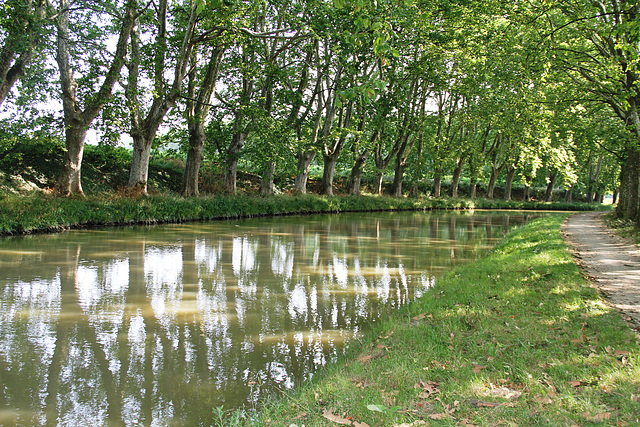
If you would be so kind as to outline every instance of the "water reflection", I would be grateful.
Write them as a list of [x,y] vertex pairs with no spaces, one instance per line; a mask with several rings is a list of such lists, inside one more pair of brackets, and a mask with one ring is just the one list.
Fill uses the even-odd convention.
[[335,359],[361,328],[385,313],[423,295],[438,274],[457,263],[478,257],[506,228],[526,221],[526,215],[389,213],[330,216],[298,217],[201,224],[72,232],[56,235],[4,239],[0,241],[0,424],[178,424],[209,423],[215,406],[234,407],[255,400],[278,389],[289,389],[310,378],[318,368]]

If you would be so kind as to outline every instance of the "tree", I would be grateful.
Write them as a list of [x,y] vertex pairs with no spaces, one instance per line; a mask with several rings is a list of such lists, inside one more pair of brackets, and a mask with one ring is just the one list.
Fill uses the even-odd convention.
[[[175,64],[172,69],[173,81],[169,88],[166,82],[168,54],[167,14],[168,10],[167,0],[160,0],[155,10],[155,16],[150,19],[151,23],[144,26],[154,28],[155,40],[144,48],[147,57],[143,58],[139,33],[141,25],[140,18],[131,36],[131,56],[128,66],[128,81],[126,89],[126,97],[130,112],[131,124],[130,134],[133,140],[132,160],[128,184],[129,188],[136,188],[143,194],[147,193],[148,170],[151,148],[156,134],[165,116],[175,105],[182,93],[182,87],[188,63],[196,40],[195,35],[197,16],[195,4],[190,9],[179,49],[174,58]],[[146,91],[140,90],[140,65],[147,65],[150,69],[150,79],[153,83],[153,89]],[[152,93],[152,99],[139,100],[144,93]],[[172,27],[179,28],[182,23],[177,18]],[[150,105],[144,118],[144,108],[150,101]]]
[[638,88],[638,59],[640,55],[640,29],[637,24],[640,14],[640,4],[633,0],[614,0],[607,2],[574,0],[551,6],[545,12],[545,21],[549,26],[546,32],[544,41],[552,52],[559,70],[584,94],[592,94],[610,107],[612,111],[627,127],[633,138],[624,147],[624,161],[620,177],[621,181],[620,199],[616,212],[621,217],[640,221],[640,117],[639,113],[640,95]]
[[[98,42],[99,40],[86,40],[73,38],[70,32],[70,18],[72,10],[69,0],[61,0],[59,4],[59,13],[56,21],[57,33],[57,45],[56,60],[59,69],[64,117],[66,150],[63,163],[63,169],[57,181],[57,192],[64,195],[75,194],[84,195],[81,184],[81,169],[86,133],[92,122],[111,95],[113,87],[125,62],[128,40],[136,18],[135,4],[133,0],[127,0],[123,15],[110,17],[118,30],[118,37],[115,51],[108,63],[91,64],[97,68],[106,68],[103,76],[89,73],[78,80],[74,77],[74,69],[72,65],[73,56],[81,49],[88,50],[87,46],[81,46],[82,41]],[[94,87],[91,80],[102,76],[103,81],[96,92],[90,93]],[[79,10],[73,9],[74,17],[80,15]],[[91,19],[91,15],[79,17]],[[85,90],[84,96],[80,91]]]

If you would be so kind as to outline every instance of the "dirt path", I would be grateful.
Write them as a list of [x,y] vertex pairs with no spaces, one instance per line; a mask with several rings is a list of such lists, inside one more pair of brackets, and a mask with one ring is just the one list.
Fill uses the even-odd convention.
[[602,219],[603,212],[586,212],[572,215],[563,225],[562,230],[566,240],[573,248],[579,263],[613,306],[620,310],[625,318],[632,323],[634,329],[640,332],[640,249],[636,246],[627,242],[608,229]]

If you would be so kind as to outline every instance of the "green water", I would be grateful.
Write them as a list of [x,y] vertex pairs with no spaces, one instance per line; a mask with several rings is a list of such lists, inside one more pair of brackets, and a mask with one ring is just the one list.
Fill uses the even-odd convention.
[[367,213],[280,218],[146,227],[117,228],[2,239],[0,243],[0,424],[53,425],[177,425],[212,424],[214,408],[254,407],[262,397],[290,389],[310,379],[317,369],[335,360],[353,338],[359,336],[372,321],[425,294],[437,276],[458,263],[476,259],[511,227],[528,220],[528,213],[413,213]]

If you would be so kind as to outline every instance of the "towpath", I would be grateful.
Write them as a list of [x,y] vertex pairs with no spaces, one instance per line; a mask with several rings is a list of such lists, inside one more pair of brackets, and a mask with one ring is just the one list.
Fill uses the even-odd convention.
[[568,243],[573,247],[575,256],[578,262],[584,269],[589,277],[602,292],[609,302],[622,313],[636,331],[640,332],[640,248],[613,233],[605,224],[602,217],[603,212],[582,212],[572,215],[563,225],[563,233]]

